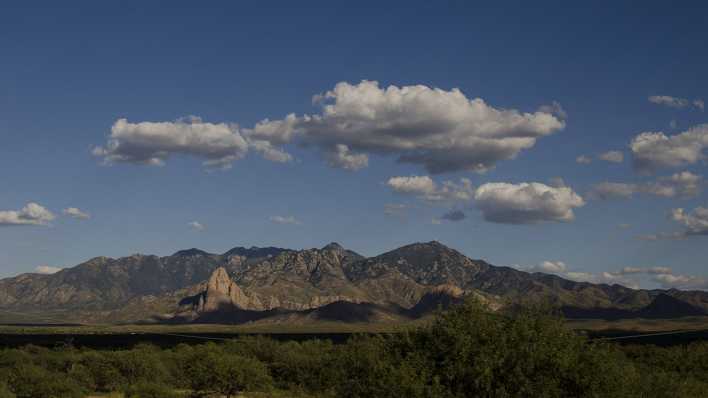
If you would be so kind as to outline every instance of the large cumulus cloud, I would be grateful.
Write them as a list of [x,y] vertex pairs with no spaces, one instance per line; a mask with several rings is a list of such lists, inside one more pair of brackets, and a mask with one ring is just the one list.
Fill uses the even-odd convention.
[[668,136],[662,132],[645,132],[638,135],[631,141],[630,146],[633,156],[633,161],[635,169],[644,174],[652,173],[664,168],[673,168],[693,164],[705,159],[705,150],[708,146],[708,124],[702,124],[676,135]]
[[204,158],[206,166],[228,166],[252,149],[270,160],[286,161],[292,158],[279,147],[291,143],[319,150],[330,166],[353,170],[367,167],[370,154],[395,156],[400,162],[422,165],[430,174],[462,170],[484,172],[503,160],[514,159],[522,150],[532,148],[538,139],[563,129],[565,125],[559,103],[530,113],[493,107],[480,98],[469,98],[458,89],[444,90],[421,85],[380,87],[376,81],[363,81],[357,85],[341,81],[331,90],[316,96],[313,102],[322,108],[319,113],[299,116],[292,114],[280,120],[263,120],[250,129],[241,129],[235,125],[206,123],[201,121],[151,122],[131,123],[124,119],[115,122],[106,146],[95,148],[94,153],[109,162],[117,161],[160,165],[172,154],[184,154]]
[[544,222],[568,222],[574,219],[574,209],[585,205],[583,198],[568,187],[552,187],[539,183],[523,183],[519,184],[503,183],[488,183],[477,188],[474,197],[476,206],[481,210],[485,220],[496,223],[519,224],[532,224]]
[[[250,148],[270,161],[283,162],[291,161],[291,156],[278,148],[271,141],[249,137],[259,131],[274,127],[257,125],[253,130],[242,130],[235,124],[203,122],[198,116],[166,122],[145,122],[133,123],[125,119],[119,119],[112,126],[111,133],[105,146],[101,146],[93,148],[93,154],[103,158],[105,163],[123,162],[152,165],[163,165],[168,158],[175,155],[187,155],[203,159],[203,165],[210,168],[230,168],[233,162],[244,157]],[[287,124],[285,120],[275,126]]]

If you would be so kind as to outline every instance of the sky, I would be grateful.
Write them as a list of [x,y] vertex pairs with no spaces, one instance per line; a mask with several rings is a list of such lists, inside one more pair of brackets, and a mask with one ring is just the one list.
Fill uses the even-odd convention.
[[708,289],[708,198],[705,187],[708,122],[704,101],[708,99],[708,5],[704,2],[643,2],[641,9],[624,2],[593,2],[581,5],[564,2],[386,2],[210,2],[206,5],[183,1],[55,2],[4,3],[0,26],[0,277],[72,266],[96,256],[120,257],[136,253],[166,255],[191,246],[219,254],[235,246],[321,247],[333,240],[365,255],[376,255],[411,242],[437,240],[476,259],[532,271],[552,272],[567,278],[654,288]]

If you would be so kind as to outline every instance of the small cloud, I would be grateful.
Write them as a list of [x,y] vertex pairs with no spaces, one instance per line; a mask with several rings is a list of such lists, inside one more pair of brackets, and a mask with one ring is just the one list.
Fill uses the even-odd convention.
[[428,176],[399,176],[390,178],[385,184],[398,194],[411,195],[415,196],[430,203],[450,203],[467,202],[471,201],[474,195],[474,191],[471,181],[466,178],[460,178],[459,182],[448,180],[438,183]]
[[567,120],[568,116],[566,112],[558,101],[554,101],[549,105],[543,105],[539,107],[538,111],[544,113],[550,114],[556,117],[561,120]]
[[91,215],[90,214],[79,209],[75,207],[70,207],[63,210],[62,213],[67,216],[77,219],[81,219],[83,220],[90,219]]
[[431,224],[435,225],[439,225],[443,223],[442,222],[440,219],[434,218],[431,220]]
[[692,102],[694,106],[702,111],[704,111],[705,107],[705,102],[701,99],[696,99]]
[[55,219],[55,215],[50,211],[44,207],[32,201],[19,210],[10,210],[0,211],[0,226],[10,226],[37,225],[45,226]]
[[622,163],[624,160],[624,156],[622,152],[620,151],[615,150],[611,151],[608,151],[597,156],[601,160],[613,163]]
[[576,163],[583,164],[589,164],[592,162],[592,158],[586,155],[581,155],[576,158]]
[[675,120],[671,120],[669,123],[670,128],[672,129],[676,129],[678,125],[677,126],[677,121]]
[[294,217],[292,216],[272,216],[269,218],[271,222],[278,224],[282,224],[287,225],[285,224],[294,225],[299,225],[302,223]]
[[655,104],[669,107],[674,108],[683,108],[688,107],[690,103],[688,99],[676,97],[661,95],[656,95],[648,97],[648,101]]
[[631,228],[631,224],[625,223],[623,223],[618,225],[618,228],[623,229],[627,229]]
[[197,221],[192,221],[187,224],[190,228],[196,231],[204,231],[206,228],[206,226]]
[[43,266],[37,266],[34,271],[39,274],[53,274],[58,272],[62,270],[62,268],[45,265],[41,265]]
[[560,188],[567,187],[567,185],[562,177],[553,177],[549,179],[549,186],[553,187],[554,188]]

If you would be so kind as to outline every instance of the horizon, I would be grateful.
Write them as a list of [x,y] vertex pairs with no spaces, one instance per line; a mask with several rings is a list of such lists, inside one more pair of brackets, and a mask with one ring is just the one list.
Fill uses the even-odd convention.
[[680,6],[648,1],[640,10],[628,4],[576,5],[553,1],[540,8],[514,2],[490,5],[421,2],[293,5],[274,2],[252,5],[218,3],[210,9],[179,1],[166,6],[140,3],[9,4],[0,16],[0,45],[5,50],[0,80],[0,279],[28,272],[52,272],[100,256],[116,258],[125,253],[174,253],[188,246],[209,252],[237,241],[243,247],[318,248],[317,242],[347,242],[343,246],[369,257],[414,242],[439,241],[465,255],[500,266],[551,273],[567,279],[645,288],[708,290],[708,197],[706,191],[708,68],[708,5],[693,1]]

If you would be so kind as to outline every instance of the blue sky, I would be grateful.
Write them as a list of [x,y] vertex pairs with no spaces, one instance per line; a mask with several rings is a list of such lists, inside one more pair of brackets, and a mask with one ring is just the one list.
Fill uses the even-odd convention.
[[[654,287],[707,288],[708,218],[699,210],[708,206],[702,178],[706,171],[703,147],[708,146],[707,115],[697,101],[708,98],[707,8],[700,2],[643,2],[641,8],[604,1],[577,7],[566,2],[473,4],[469,2],[406,2],[257,2],[215,2],[201,7],[193,2],[76,2],[61,6],[54,2],[16,2],[4,5],[0,21],[0,277],[33,271],[37,266],[68,267],[100,254],[116,257],[138,252],[165,255],[190,246],[220,253],[236,245],[319,247],[333,240],[369,256],[406,244],[436,239],[471,256],[496,264],[554,271],[568,277]],[[342,105],[338,110],[356,112],[358,101],[365,101],[363,81],[375,81],[387,111],[397,96],[385,88],[411,91],[422,86],[419,97],[398,113],[377,112],[379,130],[353,130],[346,124],[306,122],[303,115],[324,115],[324,105]],[[185,127],[197,136],[210,128],[236,135],[246,143],[230,145],[239,160],[227,159],[231,169],[206,168],[216,146],[167,148],[146,141],[155,124],[163,121],[165,138]],[[508,157],[479,153],[477,144],[460,145],[461,140],[486,134],[532,138],[534,143]],[[252,133],[257,122],[282,120],[291,112],[297,120],[292,139],[276,139]],[[438,102],[451,98],[457,87],[466,100],[481,98],[492,116],[459,115]],[[417,161],[397,162],[413,153],[392,141],[401,138],[439,165],[458,155],[456,165],[441,172]],[[505,122],[527,115],[527,126],[483,132],[470,122]],[[668,141],[635,150],[629,146],[642,132],[663,132]],[[256,141],[289,155],[288,162],[266,160],[256,149]],[[135,156],[160,149],[163,166],[139,164]],[[621,150],[622,162],[602,161],[599,154]],[[441,219],[449,210],[461,210],[466,218],[455,222]],[[34,202],[55,217],[21,210]],[[336,84],[353,89],[349,109]],[[490,162],[484,174],[468,166],[482,159]],[[446,180],[454,183],[455,198],[440,192]],[[73,207],[91,216],[79,218],[63,212]],[[313,102],[313,96],[332,91],[323,104]],[[689,172],[693,186],[673,175]],[[579,155],[593,158],[590,164],[577,163]],[[128,127],[110,129],[125,117]],[[187,225],[195,220],[204,227],[202,231]],[[402,125],[387,124],[392,113]],[[431,149],[433,136],[443,148]],[[347,146],[336,160],[338,144]],[[602,182],[625,184],[600,188]],[[109,141],[119,143],[111,153]]]

